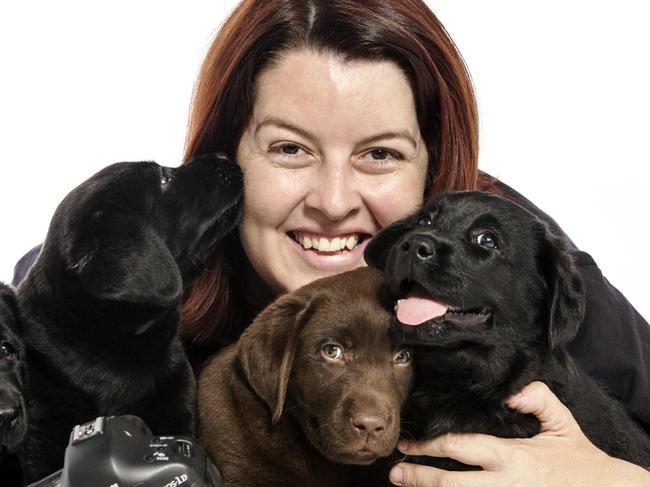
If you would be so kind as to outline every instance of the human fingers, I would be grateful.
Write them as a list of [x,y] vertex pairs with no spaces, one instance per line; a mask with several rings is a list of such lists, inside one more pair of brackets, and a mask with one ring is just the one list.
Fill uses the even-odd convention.
[[407,463],[400,463],[393,467],[389,475],[389,479],[394,485],[406,487],[474,487],[478,486],[487,487],[500,485],[494,481],[490,472],[471,471],[469,472],[453,472],[423,465]]
[[507,446],[504,439],[484,434],[472,433],[448,433],[429,440],[418,442],[407,440],[401,440],[398,447],[401,452],[413,456],[427,456],[449,458],[456,460],[468,465],[480,466],[485,470],[491,470],[499,467],[504,462],[504,455],[507,451]]
[[535,380],[523,388],[519,394],[516,394],[507,399],[508,406],[523,413],[532,413],[537,417],[541,424],[540,433],[563,433],[571,432],[579,428],[571,412],[544,383]]

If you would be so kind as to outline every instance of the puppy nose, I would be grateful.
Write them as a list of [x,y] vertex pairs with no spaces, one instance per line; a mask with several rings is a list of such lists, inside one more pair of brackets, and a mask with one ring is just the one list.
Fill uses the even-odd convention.
[[358,433],[372,436],[380,434],[384,432],[386,428],[386,420],[380,416],[364,413],[360,413],[353,416],[352,421],[353,426]]
[[418,235],[412,237],[401,244],[400,249],[404,254],[411,254],[422,260],[427,260],[433,257],[435,253],[435,242],[427,236]]
[[9,424],[13,420],[18,417],[19,413],[18,409],[14,407],[10,406],[0,406],[0,425],[5,424]]

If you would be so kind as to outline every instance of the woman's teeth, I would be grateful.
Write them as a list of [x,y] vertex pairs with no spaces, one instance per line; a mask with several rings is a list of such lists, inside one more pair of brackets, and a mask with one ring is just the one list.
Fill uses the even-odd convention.
[[294,239],[306,249],[311,249],[323,252],[334,252],[346,249],[351,251],[359,242],[359,235],[356,234],[344,237],[337,237],[330,239],[313,235],[308,235],[294,232]]

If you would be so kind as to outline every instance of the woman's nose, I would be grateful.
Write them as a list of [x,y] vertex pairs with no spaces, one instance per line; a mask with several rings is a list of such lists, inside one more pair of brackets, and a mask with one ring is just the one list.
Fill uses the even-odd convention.
[[307,207],[318,211],[331,221],[340,221],[359,210],[362,204],[362,198],[349,162],[347,160],[342,163],[324,162],[318,170],[309,193],[304,201]]

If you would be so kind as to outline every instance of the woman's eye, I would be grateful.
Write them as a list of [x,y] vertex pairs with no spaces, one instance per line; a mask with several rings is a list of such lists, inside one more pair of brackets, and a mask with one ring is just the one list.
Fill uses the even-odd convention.
[[343,349],[340,345],[329,343],[322,347],[321,352],[325,357],[329,359],[338,360],[342,358],[343,353]]
[[391,156],[391,153],[386,150],[382,149],[376,149],[370,152],[370,153],[373,159],[378,160],[384,160]]
[[499,249],[498,244],[496,236],[489,232],[485,232],[478,234],[475,238],[475,242],[480,246],[485,248],[494,249]]
[[286,154],[294,155],[297,154],[300,149],[297,145],[289,144],[281,146],[281,151]]
[[375,148],[364,152],[359,155],[356,163],[361,171],[371,174],[383,174],[392,172],[397,168],[400,162],[404,160],[404,157],[398,152],[382,148]]
[[402,365],[409,363],[411,360],[411,352],[407,350],[403,350],[399,352],[394,356],[393,361],[395,364]]
[[289,169],[295,169],[305,167],[313,163],[314,158],[312,152],[298,144],[290,142],[279,142],[274,145],[267,146],[267,156],[270,163],[279,167],[283,167]]
[[403,158],[399,153],[385,149],[380,148],[370,150],[366,154],[374,161],[387,161],[402,160]]
[[282,144],[272,147],[271,147],[270,151],[282,155],[293,156],[298,155],[301,151],[305,151],[301,147],[296,144],[288,143],[284,143],[286,144]]

